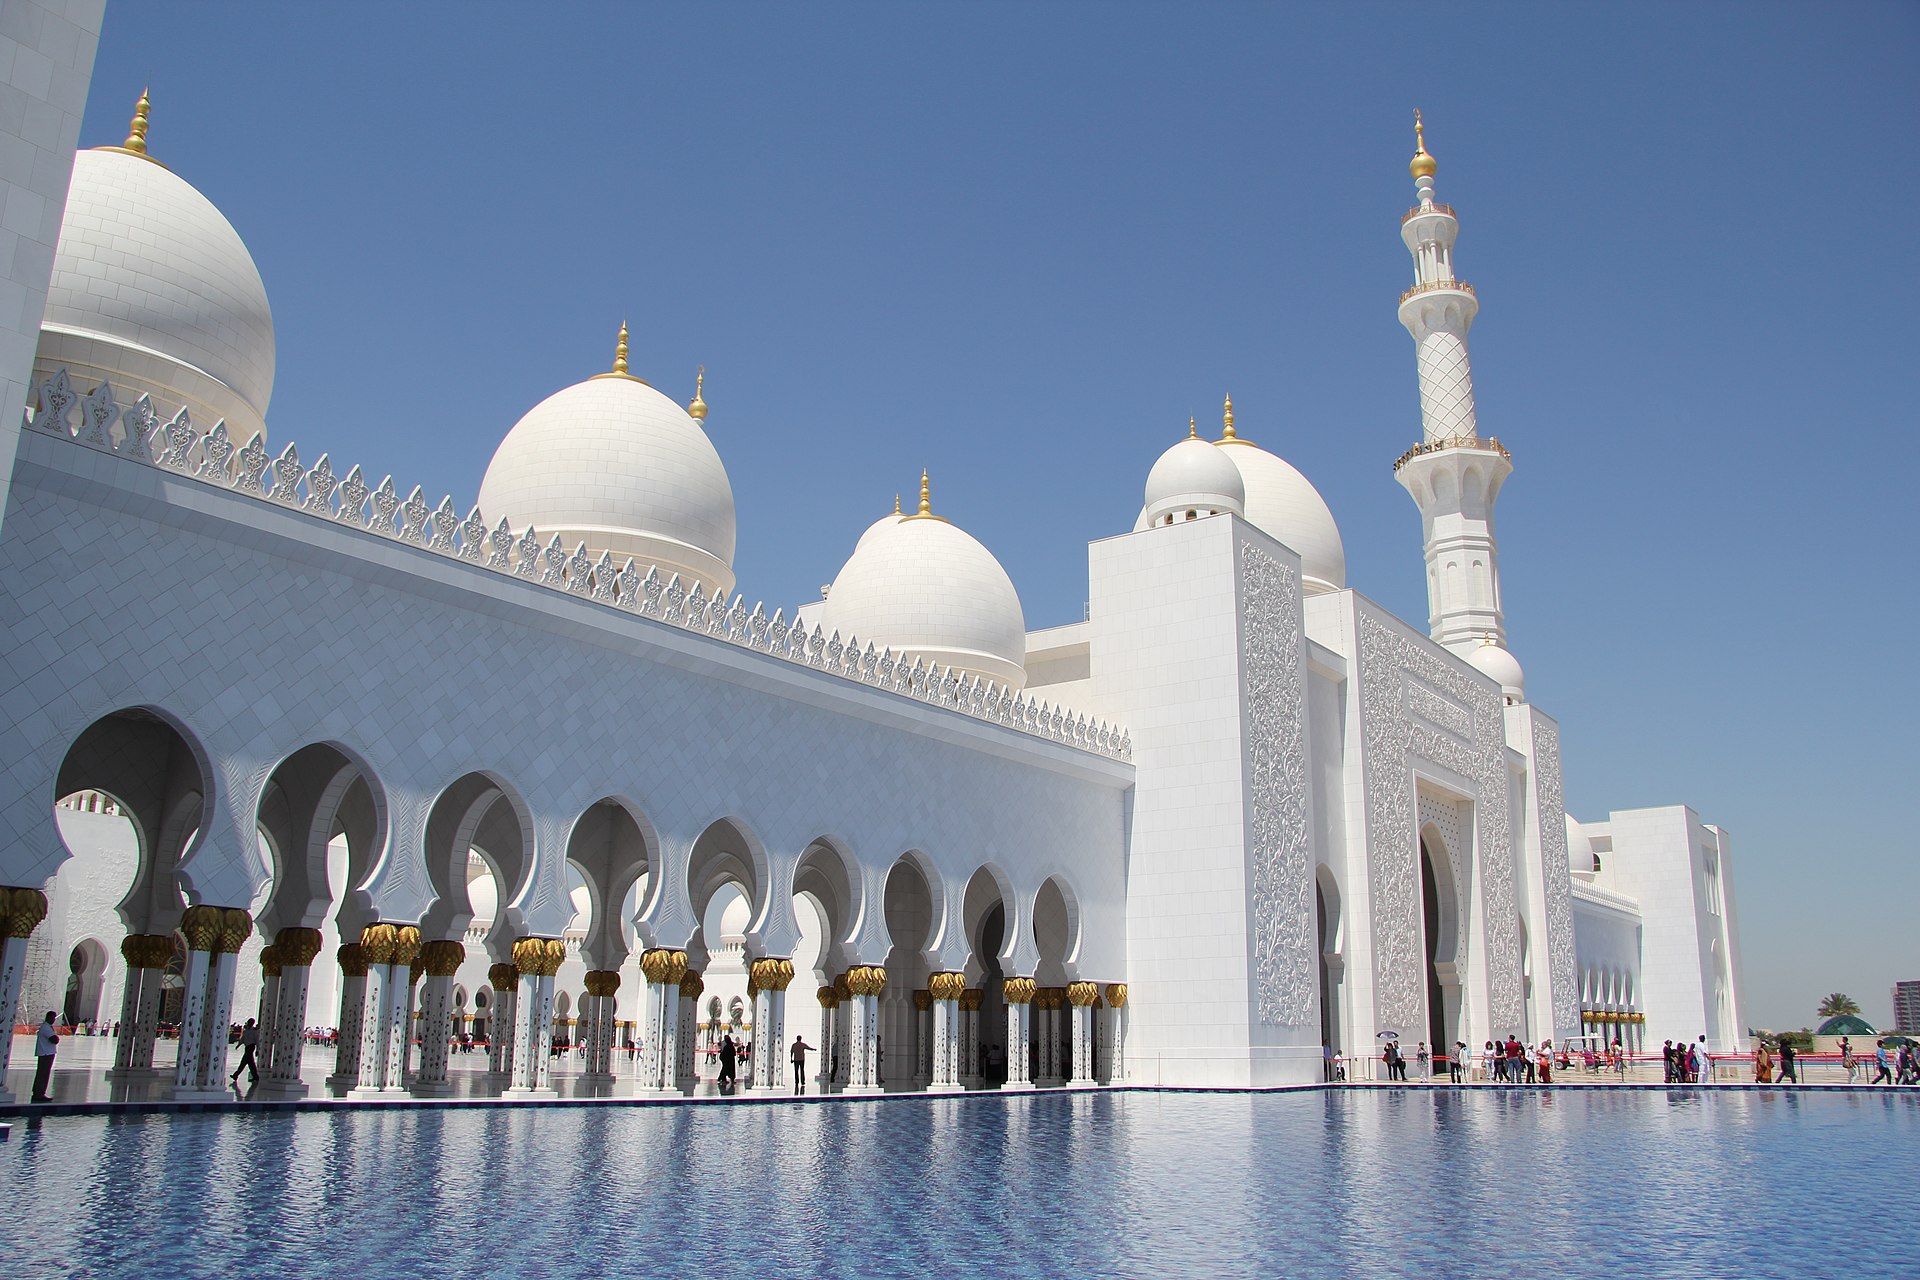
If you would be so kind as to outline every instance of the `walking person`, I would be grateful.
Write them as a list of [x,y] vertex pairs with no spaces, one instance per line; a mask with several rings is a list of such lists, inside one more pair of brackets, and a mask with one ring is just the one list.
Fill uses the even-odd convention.
[[1334,1061],[1335,1057],[1333,1049],[1330,1043],[1323,1043],[1323,1081],[1330,1083],[1334,1081]]
[[1849,1038],[1842,1036],[1840,1044],[1841,1064],[1846,1073],[1847,1083],[1852,1084],[1856,1083],[1859,1069],[1858,1061],[1852,1050]]
[[736,1080],[736,1070],[738,1058],[738,1048],[730,1033],[723,1037],[719,1050],[719,1060],[720,1066],[718,1082],[723,1089],[732,1086]]
[[1796,1067],[1796,1053],[1791,1043],[1783,1038],[1780,1044],[1779,1061],[1779,1080],[1783,1083],[1798,1083]]
[[242,1055],[239,1063],[229,1077],[233,1086],[237,1089],[238,1076],[242,1070],[248,1071],[250,1078],[250,1087],[258,1084],[258,1071],[256,1053],[259,1040],[259,1032],[255,1019],[249,1018],[242,1029],[239,1042],[242,1048]]
[[1456,1084],[1463,1083],[1470,1073],[1471,1052],[1464,1041],[1457,1041],[1454,1050],[1449,1056],[1449,1066],[1450,1082]]
[[1770,1051],[1764,1039],[1758,1039],[1753,1055],[1754,1069],[1754,1076],[1756,1083],[1772,1083],[1773,1059]]
[[794,1094],[797,1096],[805,1094],[805,1079],[806,1055],[813,1047],[805,1042],[802,1035],[796,1034],[791,1049],[791,1058],[794,1080]]
[[[1890,1071],[1890,1059],[1885,1041],[1877,1042],[1875,1058],[1876,1075],[1870,1083],[1875,1084],[1886,1083],[1892,1085],[1893,1081]],[[49,1013],[47,1022],[51,1023],[53,1014]]]
[[1496,1054],[1493,1042],[1489,1040],[1485,1042],[1482,1054],[1482,1075],[1484,1080],[1491,1083],[1502,1077],[1498,1064],[1499,1060]]
[[1664,1069],[1664,1082],[1668,1084],[1676,1083],[1676,1078],[1678,1070],[1675,1046],[1673,1040],[1669,1039],[1664,1042],[1662,1053]]
[[55,1024],[56,1012],[49,1010],[37,1032],[36,1041],[36,1066],[30,1101],[36,1103],[46,1103],[52,1100],[48,1091],[59,1039]]

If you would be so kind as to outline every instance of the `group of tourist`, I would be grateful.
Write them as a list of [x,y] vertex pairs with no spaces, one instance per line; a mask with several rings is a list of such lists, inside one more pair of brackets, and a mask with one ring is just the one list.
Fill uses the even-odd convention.
[[1864,1061],[1854,1053],[1848,1036],[1840,1039],[1841,1064],[1846,1071],[1849,1084],[1857,1082],[1865,1061],[1872,1063],[1874,1074],[1869,1083],[1875,1084],[1904,1085],[1920,1084],[1920,1055],[1910,1041],[1894,1046],[1888,1039],[1877,1040],[1874,1054]]
[[1662,1049],[1664,1082],[1669,1084],[1710,1083],[1713,1075],[1713,1064],[1705,1035],[1701,1035],[1697,1042],[1666,1040]]

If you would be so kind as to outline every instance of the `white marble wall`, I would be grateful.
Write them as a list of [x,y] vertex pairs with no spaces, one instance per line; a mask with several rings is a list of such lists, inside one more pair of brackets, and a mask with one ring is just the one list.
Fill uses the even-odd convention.
[[[1042,883],[1058,875],[1077,902],[1076,975],[1117,981],[1125,962],[1124,798],[1134,773],[1127,763],[630,614],[37,432],[22,440],[0,588],[35,607],[0,627],[0,644],[18,728],[0,747],[20,787],[0,800],[0,882],[38,883],[59,860],[51,819],[52,777],[69,744],[91,721],[122,706],[163,709],[213,761],[209,822],[181,871],[197,899],[232,906],[253,901],[265,875],[250,846],[260,793],[274,765],[306,742],[332,741],[369,766],[385,798],[390,831],[372,893],[389,919],[416,919],[432,897],[419,848],[426,812],[441,788],[472,769],[491,770],[530,817],[537,869],[516,904],[531,931],[557,936],[571,913],[562,852],[574,819],[603,796],[626,800],[668,868],[648,925],[663,943],[682,944],[693,926],[684,873],[694,840],[716,819],[731,818],[748,835],[762,896],[778,905],[762,926],[774,955],[794,940],[783,892],[794,864],[813,839],[830,835],[862,867],[856,892],[876,902],[891,864],[907,849],[921,850],[946,891],[937,948],[965,950],[958,923],[961,889],[981,865],[1005,873],[1020,928]],[[882,913],[870,910],[855,949],[876,963],[885,952]],[[218,636],[233,661],[205,662],[207,637]],[[47,619],[61,619],[57,643],[44,643]]]

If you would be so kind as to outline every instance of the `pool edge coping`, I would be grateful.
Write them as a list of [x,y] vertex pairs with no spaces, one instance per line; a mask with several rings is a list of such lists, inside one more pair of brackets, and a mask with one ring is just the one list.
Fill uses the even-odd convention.
[[1541,1084],[1358,1081],[1354,1082],[1312,1082],[1258,1086],[1223,1086],[1140,1084],[1061,1086],[1014,1090],[990,1089],[858,1094],[787,1094],[768,1092],[737,1096],[494,1097],[472,1098],[397,1096],[392,1098],[302,1097],[295,1098],[96,1101],[0,1104],[0,1118],[17,1120],[48,1116],[120,1116],[203,1113],[295,1114],[344,1110],[355,1111],[672,1107],[860,1104],[1135,1093],[1253,1095],[1319,1092],[1545,1092],[1642,1091],[1827,1093],[1844,1094],[1881,1093],[1920,1097],[1920,1085],[1724,1082],[1704,1085],[1651,1082],[1577,1082]]

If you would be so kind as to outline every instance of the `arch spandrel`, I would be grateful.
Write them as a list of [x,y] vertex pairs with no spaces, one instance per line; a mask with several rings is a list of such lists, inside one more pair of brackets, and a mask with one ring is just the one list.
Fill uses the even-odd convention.
[[378,920],[415,923],[425,916],[435,898],[424,855],[425,830],[434,795],[413,784],[393,785],[387,795],[387,820],[375,837],[372,861],[365,880],[357,888],[364,893],[370,908]]

